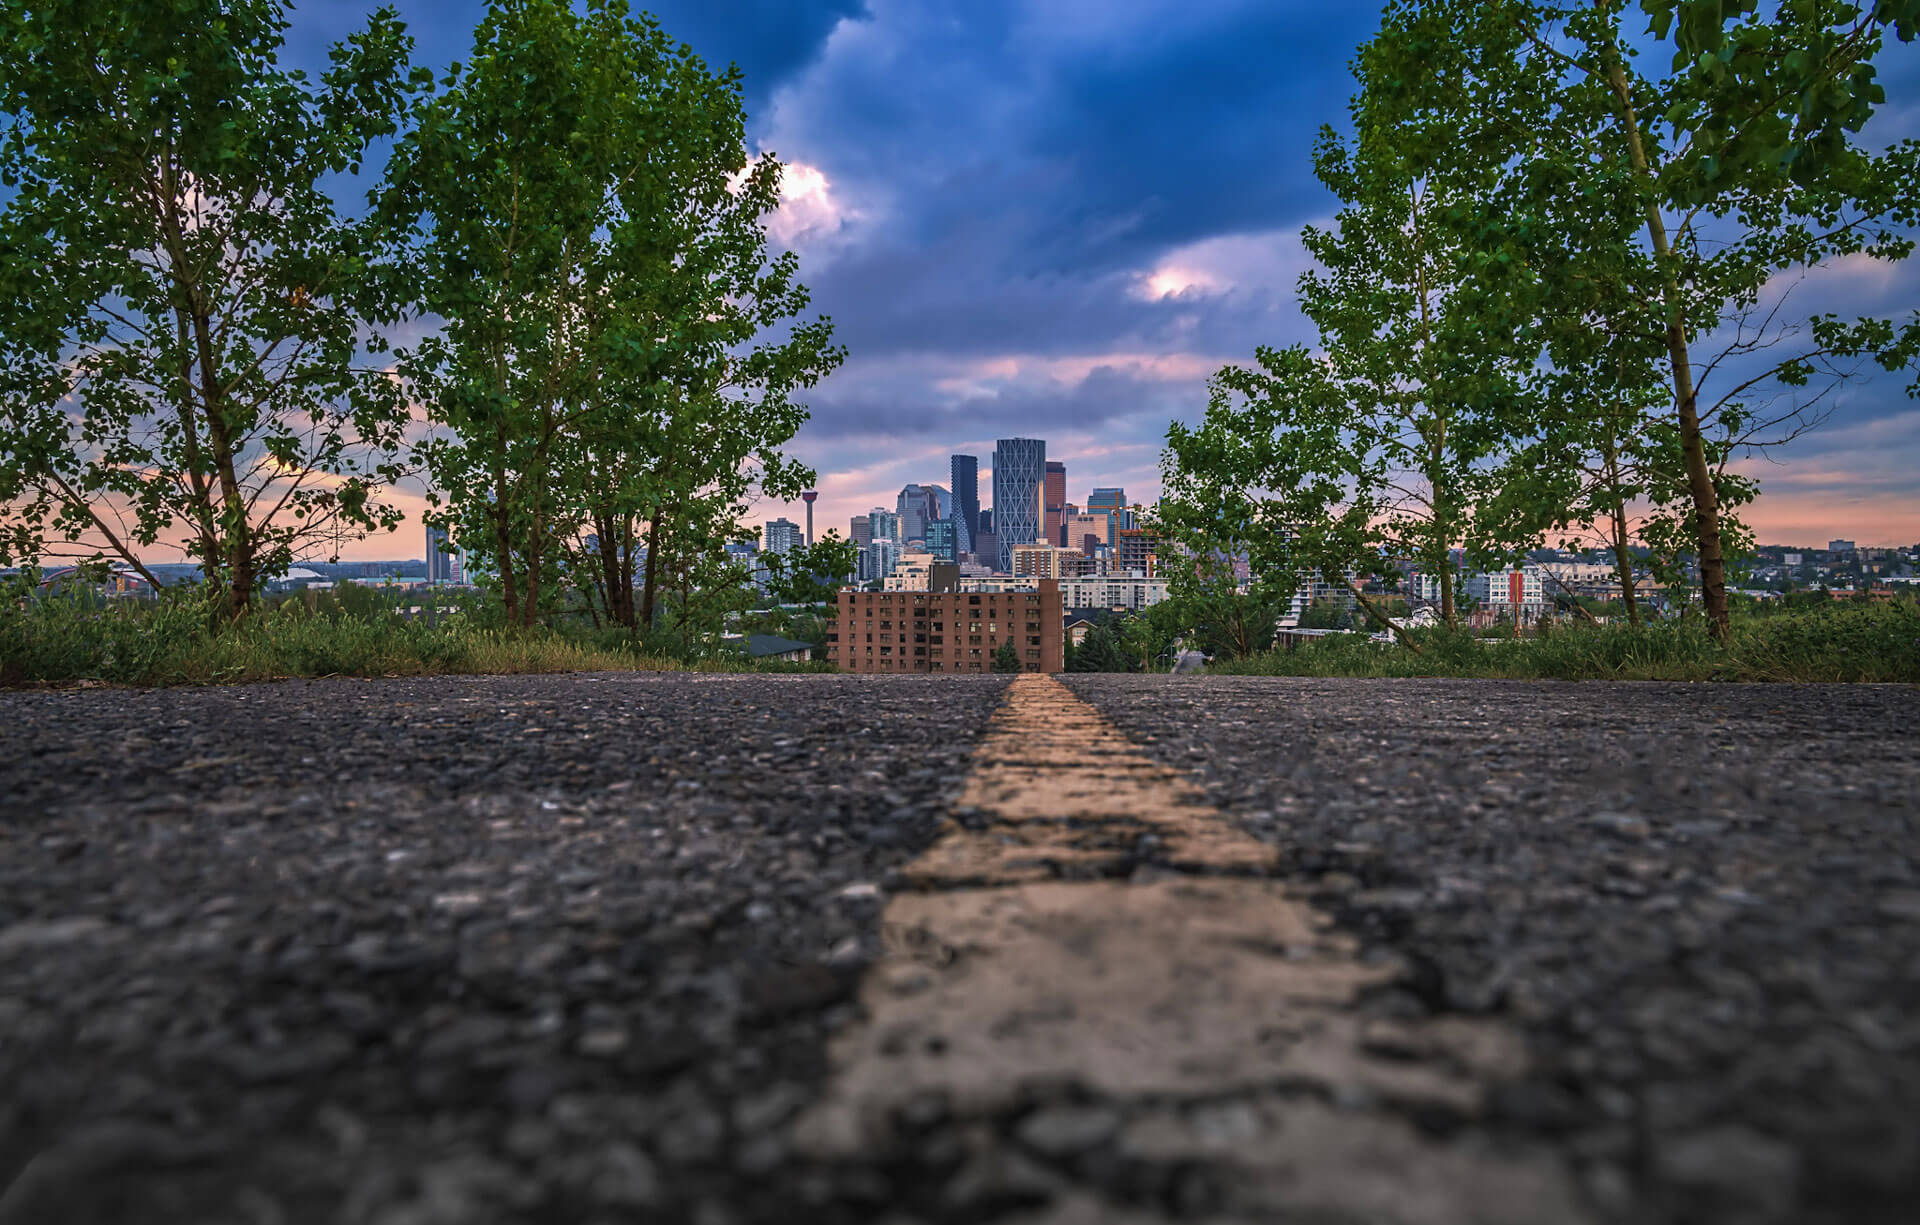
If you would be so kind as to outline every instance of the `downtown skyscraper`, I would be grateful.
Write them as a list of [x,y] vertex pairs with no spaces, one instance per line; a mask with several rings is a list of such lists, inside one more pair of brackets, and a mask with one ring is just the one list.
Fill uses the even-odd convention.
[[1043,500],[1043,521],[1042,538],[1048,545],[1061,545],[1064,541],[1063,533],[1066,499],[1066,469],[1064,463],[1056,461],[1048,461],[1045,465]]
[[997,570],[1011,574],[1013,546],[1031,544],[1041,539],[1044,520],[1043,496],[1046,470],[1045,440],[1014,438],[997,440],[992,471],[994,524],[998,547]]
[[950,477],[956,529],[956,550],[960,555],[974,552],[974,542],[980,531],[980,506],[978,492],[978,461],[975,455],[953,454],[950,463]]

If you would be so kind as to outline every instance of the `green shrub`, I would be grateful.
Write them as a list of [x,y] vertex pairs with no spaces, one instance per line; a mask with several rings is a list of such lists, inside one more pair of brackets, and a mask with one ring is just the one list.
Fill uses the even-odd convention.
[[1761,613],[1735,620],[1731,642],[1722,647],[1699,619],[1662,621],[1635,627],[1619,621],[1595,626],[1559,622],[1549,634],[1528,638],[1474,638],[1462,632],[1438,630],[1415,631],[1421,652],[1354,634],[1336,635],[1244,659],[1218,662],[1208,670],[1220,674],[1387,677],[1427,676],[1581,680],[1590,679],[1883,682],[1920,683],[1920,604],[1907,600],[1875,603],[1834,603],[1804,611]]
[[689,660],[652,651],[623,631],[567,626],[558,629],[510,630],[458,609],[438,613],[433,623],[403,617],[386,603],[355,587],[292,597],[260,608],[241,622],[217,627],[193,592],[174,592],[155,602],[105,600],[85,589],[49,596],[23,578],[0,590],[0,685],[58,684],[85,681],[148,685],[258,680],[289,676],[366,676],[621,670],[697,670],[720,672],[831,672],[830,662],[750,661],[733,652]]

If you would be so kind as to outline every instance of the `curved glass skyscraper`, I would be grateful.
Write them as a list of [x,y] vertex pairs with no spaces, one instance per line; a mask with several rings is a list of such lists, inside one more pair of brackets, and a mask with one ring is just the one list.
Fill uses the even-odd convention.
[[974,540],[979,531],[979,505],[977,474],[977,456],[954,454],[951,458],[951,484],[953,503],[953,517],[956,522],[956,551],[961,554],[971,553],[974,548]]

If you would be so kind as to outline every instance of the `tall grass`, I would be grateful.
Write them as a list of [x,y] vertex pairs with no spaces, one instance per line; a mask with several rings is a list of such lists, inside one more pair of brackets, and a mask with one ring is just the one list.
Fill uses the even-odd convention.
[[45,598],[13,591],[0,598],[0,685],[54,684],[87,681],[142,685],[162,685],[264,680],[282,677],[369,676],[596,671],[831,671],[831,665],[749,661],[732,655],[691,661],[651,653],[618,634],[493,628],[457,613],[429,622],[404,618],[390,611],[312,611],[296,600],[256,611],[239,623],[216,628],[203,608],[190,600],[172,599],[151,603],[97,600],[85,594]]
[[1920,605],[1905,600],[1872,604],[1836,604],[1831,608],[1736,619],[1730,642],[1722,647],[1699,622],[1661,622],[1636,628],[1623,623],[1565,626],[1539,637],[1476,640],[1464,634],[1437,630],[1415,632],[1422,649],[1418,654],[1399,644],[1380,644],[1360,634],[1340,635],[1240,659],[1217,661],[1208,671],[1219,674],[1343,677],[1479,677],[1525,679],[1633,679],[1691,681],[1807,681],[1920,683]]

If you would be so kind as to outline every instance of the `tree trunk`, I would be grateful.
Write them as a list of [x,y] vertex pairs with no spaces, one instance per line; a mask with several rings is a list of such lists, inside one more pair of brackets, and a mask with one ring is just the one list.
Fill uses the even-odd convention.
[[1575,611],[1589,624],[1598,624],[1597,619],[1579,601],[1579,597],[1555,574],[1543,566],[1541,572],[1548,578],[1567,596]]
[[616,624],[623,624],[618,602],[619,558],[619,543],[614,534],[614,520],[611,515],[595,514],[592,519],[598,554],[596,584],[610,621]]
[[1411,637],[1405,627],[1387,617],[1375,607],[1365,594],[1355,587],[1353,591],[1354,596],[1369,616],[1389,630],[1409,649],[1416,654],[1423,653],[1422,648]]
[[1624,500],[1621,496],[1621,485],[1617,439],[1610,420],[1605,437],[1605,475],[1614,504],[1610,512],[1612,543],[1624,606],[1630,625],[1637,627],[1641,624],[1637,602],[1637,594]]
[[631,518],[623,515],[619,525],[620,536],[616,570],[618,607],[620,623],[630,630],[637,630],[637,620],[633,585],[636,533]]
[[637,628],[644,632],[650,632],[653,625],[657,589],[661,511],[656,509],[649,521],[646,541],[647,553],[641,602],[637,620]]
[[1603,49],[1609,82],[1618,102],[1633,172],[1647,190],[1646,221],[1648,235],[1665,279],[1664,292],[1667,311],[1666,338],[1687,479],[1694,510],[1701,588],[1713,635],[1724,643],[1730,634],[1717,494],[1706,459],[1679,283],[1673,269],[1672,252],[1642,141],[1629,85],[1620,63],[1617,45],[1610,40]]
[[520,622],[523,627],[531,628],[538,622],[542,558],[539,548],[539,541],[537,535],[529,543],[526,578],[524,586],[523,605]]
[[1623,506],[1613,511],[1614,543],[1615,561],[1621,588],[1623,604],[1630,624],[1637,627],[1641,624],[1637,600],[1637,585],[1634,573],[1633,560],[1628,541],[1625,511]]

